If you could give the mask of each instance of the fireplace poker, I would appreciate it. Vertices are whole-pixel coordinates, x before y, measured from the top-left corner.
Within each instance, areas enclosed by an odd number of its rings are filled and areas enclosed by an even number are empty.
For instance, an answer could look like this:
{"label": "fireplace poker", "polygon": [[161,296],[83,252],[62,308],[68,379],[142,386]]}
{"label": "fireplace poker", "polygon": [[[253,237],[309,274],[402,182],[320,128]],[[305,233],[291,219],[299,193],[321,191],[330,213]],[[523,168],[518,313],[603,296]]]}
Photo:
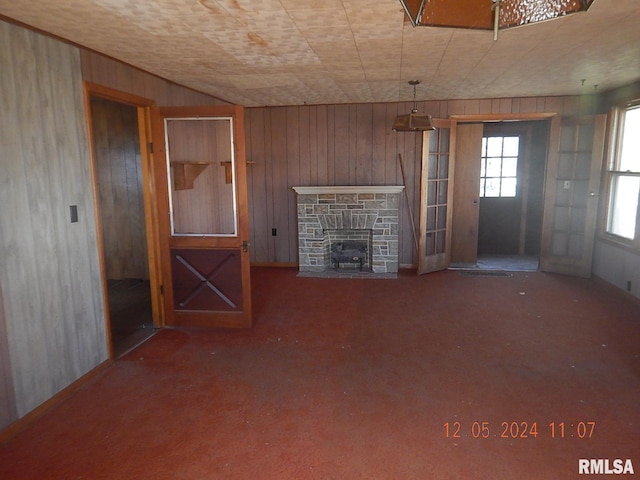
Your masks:
{"label": "fireplace poker", "polygon": [[402,183],[404,187],[404,192],[407,203],[408,210],[412,228],[412,232],[416,251],[417,254],[419,250],[418,245],[418,239],[411,205],[407,189],[405,174],[402,155],[400,152],[398,155],[398,159],[401,171],[402,179]]}

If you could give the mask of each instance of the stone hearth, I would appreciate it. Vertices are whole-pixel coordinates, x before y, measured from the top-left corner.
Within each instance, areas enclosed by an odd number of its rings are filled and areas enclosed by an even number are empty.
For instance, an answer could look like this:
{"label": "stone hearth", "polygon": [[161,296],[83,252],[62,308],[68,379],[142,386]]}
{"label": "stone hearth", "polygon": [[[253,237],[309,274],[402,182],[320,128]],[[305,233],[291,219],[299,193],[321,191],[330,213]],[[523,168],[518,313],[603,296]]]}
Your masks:
{"label": "stone hearth", "polygon": [[331,269],[331,239],[336,236],[336,231],[345,231],[348,239],[359,235],[370,239],[369,255],[366,265],[366,270],[373,273],[390,274],[398,272],[398,243],[400,194],[404,186],[323,186],[317,187],[293,187],[297,194],[299,265],[299,272],[325,272]]}

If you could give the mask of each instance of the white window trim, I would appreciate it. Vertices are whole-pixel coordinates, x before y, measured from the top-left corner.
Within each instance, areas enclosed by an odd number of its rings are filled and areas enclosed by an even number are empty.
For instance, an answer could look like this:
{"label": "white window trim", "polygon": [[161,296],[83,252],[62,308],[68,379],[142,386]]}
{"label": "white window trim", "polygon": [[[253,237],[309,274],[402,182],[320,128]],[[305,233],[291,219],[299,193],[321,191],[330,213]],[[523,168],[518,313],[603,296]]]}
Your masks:
{"label": "white window trim", "polygon": [[600,232],[603,238],[633,251],[640,251],[640,198],[636,213],[636,220],[635,237],[631,239],[625,237],[608,231],[610,223],[611,210],[612,208],[611,201],[612,187],[614,182],[614,178],[623,176],[632,177],[640,177],[640,172],[621,171],[616,169],[619,159],[622,134],[621,121],[621,117],[627,109],[640,106],[640,98],[621,106],[614,107],[611,112],[611,123],[609,139],[609,148],[607,166],[605,173],[605,186],[606,194],[604,202],[602,227]]}

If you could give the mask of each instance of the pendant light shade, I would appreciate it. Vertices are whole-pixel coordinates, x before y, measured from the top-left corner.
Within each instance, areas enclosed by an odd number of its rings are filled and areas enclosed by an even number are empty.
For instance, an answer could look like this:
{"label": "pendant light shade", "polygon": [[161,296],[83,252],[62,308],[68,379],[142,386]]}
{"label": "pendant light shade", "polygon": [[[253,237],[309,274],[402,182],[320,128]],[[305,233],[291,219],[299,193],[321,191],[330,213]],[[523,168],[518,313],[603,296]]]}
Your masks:
{"label": "pendant light shade", "polygon": [[396,131],[418,131],[435,130],[431,115],[419,114],[414,109],[410,114],[398,115],[394,121],[393,130]]}
{"label": "pendant light shade", "polygon": [[421,82],[418,80],[412,80],[407,83],[413,86],[414,105],[412,111],[408,114],[398,115],[395,119],[392,129],[395,131],[406,132],[413,132],[435,130],[435,127],[431,116],[426,114],[419,114],[417,109],[416,94],[416,86]]}
{"label": "pendant light shade", "polygon": [[[576,13],[587,11],[595,0],[399,0],[413,26],[430,27],[463,28],[487,30],[503,29],[521,26],[557,18]],[[494,15],[497,6],[499,11]]]}

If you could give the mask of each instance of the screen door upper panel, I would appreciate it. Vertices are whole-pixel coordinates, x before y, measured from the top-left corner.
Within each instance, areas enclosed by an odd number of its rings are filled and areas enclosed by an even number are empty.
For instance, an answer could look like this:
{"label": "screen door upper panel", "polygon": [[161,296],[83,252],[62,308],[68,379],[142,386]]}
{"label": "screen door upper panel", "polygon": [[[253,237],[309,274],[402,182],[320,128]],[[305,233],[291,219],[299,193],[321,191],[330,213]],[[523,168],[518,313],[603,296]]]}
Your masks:
{"label": "screen door upper panel", "polygon": [[169,193],[172,236],[237,236],[237,224],[235,164],[233,142],[233,131],[232,118],[216,117],[197,117],[193,118],[165,118],[165,128],[169,183]]}

